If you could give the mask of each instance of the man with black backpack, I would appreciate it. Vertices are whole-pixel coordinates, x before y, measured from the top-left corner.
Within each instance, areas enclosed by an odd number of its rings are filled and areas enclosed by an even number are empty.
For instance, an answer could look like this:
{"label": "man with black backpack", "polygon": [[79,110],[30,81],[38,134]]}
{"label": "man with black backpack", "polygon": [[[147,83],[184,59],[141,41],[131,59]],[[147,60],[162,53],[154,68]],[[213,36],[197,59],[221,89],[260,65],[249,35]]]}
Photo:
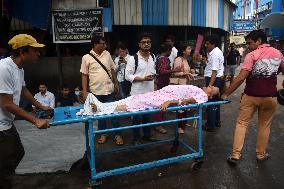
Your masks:
{"label": "man with black backpack", "polygon": [[[139,43],[138,41],[139,50],[134,56],[130,57],[127,65],[126,66],[126,79],[132,83],[130,95],[144,94],[145,93],[154,91],[154,75],[156,74],[155,65],[155,59],[154,55],[150,52],[151,46],[151,37],[148,33],[143,33],[138,37]],[[149,123],[151,118],[150,115],[139,115],[133,117],[133,125],[138,125],[142,123]],[[146,141],[152,141],[151,132],[150,127],[143,127],[143,135],[142,139]],[[135,128],[137,129],[133,129],[133,144],[137,146],[140,142],[140,128]]]}

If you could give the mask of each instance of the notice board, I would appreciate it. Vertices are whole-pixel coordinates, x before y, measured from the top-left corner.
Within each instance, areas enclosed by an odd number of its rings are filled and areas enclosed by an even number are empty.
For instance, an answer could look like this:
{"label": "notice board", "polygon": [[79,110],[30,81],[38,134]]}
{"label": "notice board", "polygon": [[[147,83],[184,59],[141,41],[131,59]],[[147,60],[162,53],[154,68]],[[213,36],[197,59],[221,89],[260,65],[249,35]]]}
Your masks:
{"label": "notice board", "polygon": [[54,43],[79,43],[90,42],[92,35],[103,35],[103,27],[102,23],[103,13],[103,8],[97,8],[95,9],[81,10],[56,10],[52,11],[52,18],[53,40]]}

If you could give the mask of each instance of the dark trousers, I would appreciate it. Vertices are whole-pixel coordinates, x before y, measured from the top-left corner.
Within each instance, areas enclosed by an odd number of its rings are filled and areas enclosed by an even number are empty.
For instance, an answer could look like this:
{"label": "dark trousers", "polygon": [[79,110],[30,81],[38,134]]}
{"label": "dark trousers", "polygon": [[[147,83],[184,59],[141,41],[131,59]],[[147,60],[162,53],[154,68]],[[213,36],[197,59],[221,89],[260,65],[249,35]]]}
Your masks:
{"label": "dark trousers", "polygon": [[[116,100],[115,99],[114,94],[110,94],[108,95],[95,95],[100,102],[104,103],[108,102],[112,102]],[[99,120],[98,123],[98,129],[103,130],[107,128],[107,124],[106,120]],[[119,127],[119,120],[116,118],[112,119],[111,120],[113,128],[115,128]],[[121,132],[117,131],[116,133],[115,131],[115,135],[120,135]]]}
{"label": "dark trousers", "polygon": [[0,188],[10,188],[10,183],[8,177],[14,174],[16,168],[22,159],[25,153],[24,148],[22,144],[18,133],[14,125],[9,129],[4,131],[0,131]]}
{"label": "dark trousers", "polygon": [[[133,116],[133,122],[132,120],[133,125],[138,125],[142,123],[145,124],[150,122],[151,120],[151,116],[149,115],[136,115],[138,116]],[[144,137],[147,137],[145,138],[151,137],[151,128],[149,127],[144,127],[142,128]],[[133,129],[133,140],[138,140],[140,137],[140,128],[137,128]]]}
{"label": "dark trousers", "polygon": [[[220,124],[220,105],[213,105],[215,106],[211,106],[207,107],[206,112],[207,110],[207,120],[206,127],[210,128],[214,128]],[[215,81],[214,86],[219,88],[221,92],[222,86],[222,79],[219,77],[217,77]],[[205,77],[206,88],[209,85],[211,77]],[[212,102],[217,101],[216,99],[209,99],[208,102]]]}
{"label": "dark trousers", "polygon": [[[178,119],[186,118],[188,116],[188,112],[185,110],[182,111],[184,112],[178,112]],[[178,123],[178,128],[186,129],[185,128],[185,126],[187,121],[181,121],[179,122]]]}

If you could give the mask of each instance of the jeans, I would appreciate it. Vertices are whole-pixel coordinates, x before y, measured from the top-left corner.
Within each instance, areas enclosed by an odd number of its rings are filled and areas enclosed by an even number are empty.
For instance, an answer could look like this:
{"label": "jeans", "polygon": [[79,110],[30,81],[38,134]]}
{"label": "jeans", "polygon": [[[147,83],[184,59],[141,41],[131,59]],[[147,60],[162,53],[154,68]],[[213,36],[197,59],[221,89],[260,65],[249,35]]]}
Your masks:
{"label": "jeans", "polygon": [[123,88],[123,82],[119,82],[119,91],[122,99],[126,98],[128,96],[124,93]]}
{"label": "jeans", "polygon": [[14,125],[9,129],[4,131],[0,131],[0,188],[9,188],[8,185],[9,181],[8,177],[14,174],[16,168],[22,159],[25,153],[24,148],[22,144],[18,133]]}
{"label": "jeans", "polygon": [[[207,120],[206,127],[209,128],[214,128],[220,124],[220,105],[215,105],[207,107]],[[215,81],[214,86],[219,88],[221,92],[222,86],[222,79],[219,77],[217,77]],[[211,77],[205,77],[206,88],[209,85]],[[212,102],[217,101],[216,99],[209,99],[208,102]]]}
{"label": "jeans", "polygon": [[[145,124],[150,122],[151,118],[151,116],[149,115],[136,115],[138,116],[133,116],[133,120],[132,123],[134,125],[138,125],[142,123]],[[151,137],[151,128],[149,127],[144,127],[142,128],[144,137],[147,137],[145,138]],[[133,140],[138,140],[140,137],[140,128],[137,128],[133,129]]]}
{"label": "jeans", "polygon": [[[112,94],[106,95],[95,95],[100,102],[104,103],[108,102],[112,102],[116,100],[115,99],[113,92]],[[106,120],[99,120],[98,123],[98,129],[103,130],[107,128],[107,124]],[[113,118],[115,119],[111,119],[112,124],[113,128],[115,128],[119,127],[119,122],[118,118]],[[120,135],[121,133],[120,131],[116,131],[115,134],[116,135]]]}

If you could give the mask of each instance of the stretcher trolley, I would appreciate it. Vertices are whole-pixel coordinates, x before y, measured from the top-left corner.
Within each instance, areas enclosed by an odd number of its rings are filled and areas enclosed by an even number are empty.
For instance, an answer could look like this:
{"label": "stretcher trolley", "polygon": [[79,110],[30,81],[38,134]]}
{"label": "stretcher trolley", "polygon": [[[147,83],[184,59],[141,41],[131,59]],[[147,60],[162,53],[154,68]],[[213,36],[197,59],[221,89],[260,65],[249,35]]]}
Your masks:
{"label": "stretcher trolley", "polygon": [[[181,106],[168,107],[168,111],[175,111],[189,109],[196,109],[197,113],[193,117],[179,118],[177,117],[171,120],[166,120],[159,122],[153,122],[145,124],[122,126],[118,128],[114,128],[102,130],[98,130],[93,126],[95,121],[98,120],[127,117],[144,114],[154,114],[161,111],[158,109],[145,110],[136,112],[121,112],[112,114],[104,115],[80,116],[76,116],[76,112],[78,112],[82,106],[72,106],[55,108],[54,113],[54,118],[50,125],[53,126],[76,123],[80,122],[85,123],[86,149],[86,152],[91,172],[90,185],[94,187],[98,184],[98,180],[105,177],[117,175],[136,171],[182,161],[190,159],[194,160],[191,166],[192,169],[197,170],[201,167],[203,154],[202,143],[202,116],[203,108],[210,106],[214,106],[228,103],[230,101],[217,101],[213,102],[208,102],[200,104],[192,104]],[[176,125],[175,134],[173,139],[163,140],[148,143],[135,146],[126,146],[104,151],[97,152],[94,143],[96,134],[106,133],[111,132],[142,127],[150,127],[170,123],[175,123]],[[96,167],[96,156],[109,153],[118,152],[137,148],[141,149],[156,144],[161,144],[164,143],[168,143],[172,144],[169,152],[176,155],[170,157],[150,162],[143,163],[114,169],[101,172],[97,172]],[[187,120],[197,120],[197,135],[198,140],[196,149],[195,149],[187,144],[179,138],[178,127],[178,122]],[[188,151],[186,154],[180,155],[175,154],[179,146],[179,145]]]}

